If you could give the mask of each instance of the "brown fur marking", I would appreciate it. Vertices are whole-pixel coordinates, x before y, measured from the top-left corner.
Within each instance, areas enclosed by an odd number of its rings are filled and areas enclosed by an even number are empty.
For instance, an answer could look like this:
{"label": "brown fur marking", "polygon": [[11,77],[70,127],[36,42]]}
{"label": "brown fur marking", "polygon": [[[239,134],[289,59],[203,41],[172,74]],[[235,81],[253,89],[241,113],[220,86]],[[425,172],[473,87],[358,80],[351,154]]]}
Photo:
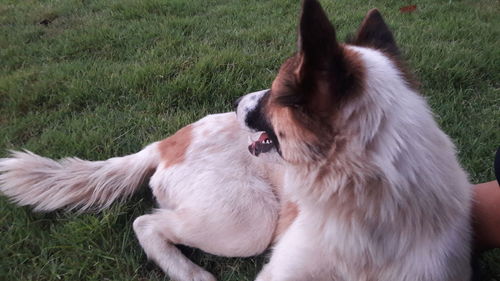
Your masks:
{"label": "brown fur marking", "polygon": [[281,236],[290,226],[296,218],[298,216],[299,212],[298,205],[295,203],[289,201],[284,203],[280,211],[280,213],[276,229],[274,235],[273,241],[274,241],[278,240]]}
{"label": "brown fur marking", "polygon": [[192,136],[193,125],[190,124],[176,132],[174,135],[167,138],[160,142],[159,147],[160,152],[162,160],[164,161],[165,167],[169,167],[184,161],[186,152],[191,142]]}
{"label": "brown fur marking", "polygon": [[[306,79],[315,79],[317,83],[304,89],[304,82],[296,74],[296,68],[301,66],[300,61],[300,54],[297,54],[286,61],[282,66],[277,77],[273,82],[269,99],[263,107],[276,132],[286,132],[286,139],[279,134],[283,155],[286,160],[294,162],[291,158],[287,157],[287,142],[302,143],[308,149],[302,152],[308,154],[312,160],[322,159],[328,154],[332,147],[337,147],[333,145],[338,137],[337,133],[341,128],[331,126],[339,123],[334,121],[337,117],[338,108],[361,95],[364,89],[364,82],[365,68],[357,52],[340,45],[342,59],[346,67],[346,72],[342,73],[319,71],[305,76]],[[336,87],[336,83],[352,85],[348,87]],[[338,148],[343,147],[339,144]]]}

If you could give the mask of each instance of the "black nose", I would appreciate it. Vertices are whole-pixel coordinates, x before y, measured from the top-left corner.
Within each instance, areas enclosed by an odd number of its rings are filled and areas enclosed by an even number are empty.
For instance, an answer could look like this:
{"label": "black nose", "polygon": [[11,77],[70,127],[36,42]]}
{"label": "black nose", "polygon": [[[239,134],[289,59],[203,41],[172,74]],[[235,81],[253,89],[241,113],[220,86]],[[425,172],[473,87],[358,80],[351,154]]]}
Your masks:
{"label": "black nose", "polygon": [[234,101],[233,105],[233,109],[236,111],[240,102],[242,99],[242,97],[240,97]]}

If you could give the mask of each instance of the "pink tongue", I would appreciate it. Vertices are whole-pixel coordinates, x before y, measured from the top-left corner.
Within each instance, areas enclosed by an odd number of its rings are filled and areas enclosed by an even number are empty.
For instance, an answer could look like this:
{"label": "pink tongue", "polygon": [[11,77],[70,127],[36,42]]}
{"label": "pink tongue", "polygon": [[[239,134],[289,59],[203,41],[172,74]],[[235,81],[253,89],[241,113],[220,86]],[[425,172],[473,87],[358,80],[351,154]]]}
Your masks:
{"label": "pink tongue", "polygon": [[262,142],[269,138],[267,132],[266,134],[265,132],[261,134],[258,140],[258,142]]}
{"label": "pink tongue", "polygon": [[264,132],[259,137],[257,141],[251,143],[248,147],[249,150],[252,155],[257,156],[262,153],[264,153],[270,151],[273,147],[273,146],[270,141],[266,141],[270,139],[269,138],[268,134]]}

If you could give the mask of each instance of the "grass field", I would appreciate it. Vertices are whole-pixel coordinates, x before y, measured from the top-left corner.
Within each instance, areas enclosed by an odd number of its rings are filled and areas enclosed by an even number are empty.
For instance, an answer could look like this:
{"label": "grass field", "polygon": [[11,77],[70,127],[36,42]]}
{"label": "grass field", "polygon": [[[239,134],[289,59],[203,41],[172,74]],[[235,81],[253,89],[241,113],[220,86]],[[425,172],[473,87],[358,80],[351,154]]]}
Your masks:
{"label": "grass field", "polygon": [[[5,156],[7,149],[27,149],[48,157],[76,156],[91,160],[105,159],[134,152],[149,143],[168,136],[182,126],[210,113],[229,111],[233,100],[242,94],[268,87],[282,61],[294,51],[296,27],[300,5],[298,0],[62,0],[56,1],[0,0],[0,157]],[[451,1],[336,1],[322,0],[323,5],[337,28],[340,39],[357,28],[368,8],[378,7],[392,27],[408,61],[422,83],[422,94],[427,97],[441,126],[456,142],[462,164],[468,170],[472,183],[493,180],[492,162],[494,153],[500,141],[500,0]],[[117,204],[100,214],[31,213],[29,208],[18,208],[0,197],[0,280],[168,280],[158,268],[147,261],[134,236],[130,225],[134,218],[152,209],[153,203],[146,189],[126,204]],[[228,259],[211,256],[189,249],[183,249],[197,262],[225,281],[252,280],[266,258]],[[482,256],[483,280],[500,280],[500,250],[490,252]],[[400,13],[401,6],[417,3],[417,10],[412,13]]]}

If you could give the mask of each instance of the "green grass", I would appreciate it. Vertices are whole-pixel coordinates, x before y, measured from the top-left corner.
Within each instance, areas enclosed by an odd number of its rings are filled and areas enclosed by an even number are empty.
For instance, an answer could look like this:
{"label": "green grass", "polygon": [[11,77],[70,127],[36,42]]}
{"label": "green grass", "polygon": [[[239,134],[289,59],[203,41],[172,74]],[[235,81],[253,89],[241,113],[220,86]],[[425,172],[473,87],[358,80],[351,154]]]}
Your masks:
{"label": "green grass", "polygon": [[[59,0],[33,1],[1,0],[0,8],[0,156],[5,156],[7,149],[28,149],[48,157],[74,156],[94,160],[132,153],[149,143],[169,135],[182,126],[210,113],[229,111],[233,100],[242,94],[268,87],[282,61],[294,51],[299,1],[283,0],[266,1],[250,0]],[[493,180],[492,162],[494,153],[500,142],[500,24],[500,0],[452,1],[421,0],[415,13],[401,14],[398,7],[414,2],[400,1],[322,1],[323,5],[337,28],[340,39],[355,31],[367,9],[378,7],[392,27],[410,65],[422,82],[422,92],[428,99],[442,127],[456,142],[462,164],[468,170],[472,183]],[[157,267],[147,261],[131,230],[132,219],[152,209],[153,205],[147,191],[125,204],[117,204],[100,214],[34,214],[27,208],[17,208],[0,197],[0,280],[168,280]],[[185,249],[187,254],[223,281],[253,280],[265,257],[251,259],[224,259]],[[483,255],[484,280],[500,280],[500,250]],[[47,25],[39,24],[42,20],[51,21]]]}

